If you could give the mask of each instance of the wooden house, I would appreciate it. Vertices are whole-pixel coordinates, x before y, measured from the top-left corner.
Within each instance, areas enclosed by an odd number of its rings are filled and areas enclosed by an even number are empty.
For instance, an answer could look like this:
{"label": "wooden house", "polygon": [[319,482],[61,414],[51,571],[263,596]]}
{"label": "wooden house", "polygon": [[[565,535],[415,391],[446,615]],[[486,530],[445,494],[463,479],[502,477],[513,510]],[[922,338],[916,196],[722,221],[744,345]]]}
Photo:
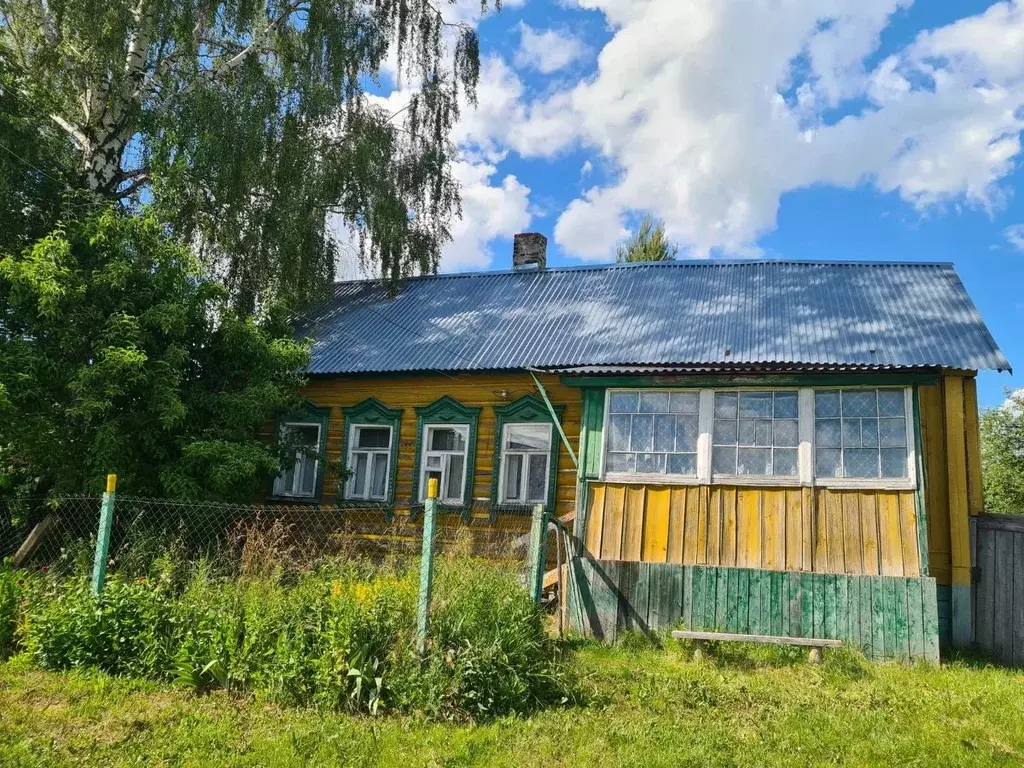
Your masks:
{"label": "wooden house", "polygon": [[658,630],[675,627],[848,640],[880,658],[936,658],[939,643],[965,643],[970,634],[971,572],[968,519],[983,509],[975,380],[978,369],[1010,369],[951,265],[926,263],[755,261],[685,261],[545,269],[542,236],[517,236],[514,270],[411,278],[394,295],[376,281],[338,283],[332,300],[313,313],[306,332],[315,338],[308,390],[309,416],[285,427],[304,431],[319,460],[302,460],[274,486],[279,497],[381,508],[386,515],[415,520],[428,477],[438,477],[445,509],[487,525],[528,526],[524,511],[539,502],[572,527],[566,603],[569,620],[580,631],[608,639],[627,629]]}

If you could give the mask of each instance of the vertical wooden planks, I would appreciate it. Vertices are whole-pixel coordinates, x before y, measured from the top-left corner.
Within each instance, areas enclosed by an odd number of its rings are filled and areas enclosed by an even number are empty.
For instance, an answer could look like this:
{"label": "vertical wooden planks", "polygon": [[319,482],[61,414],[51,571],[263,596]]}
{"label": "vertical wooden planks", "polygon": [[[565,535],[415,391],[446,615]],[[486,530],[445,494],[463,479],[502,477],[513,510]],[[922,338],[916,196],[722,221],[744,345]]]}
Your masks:
{"label": "vertical wooden planks", "polygon": [[725,564],[722,557],[723,519],[723,507],[724,503],[723,496],[728,494],[729,490],[722,487],[711,487],[709,494],[709,508],[707,530],[707,553],[706,558],[703,562],[710,566],[717,566]]}
{"label": "vertical wooden planks", "polygon": [[841,637],[839,629],[839,605],[837,604],[838,588],[839,581],[845,581],[846,577],[842,575],[829,575],[822,576],[824,583],[823,619],[823,637],[837,639]]}
{"label": "vertical wooden planks", "polygon": [[981,573],[981,579],[975,594],[976,609],[975,640],[981,649],[990,653],[993,648],[993,621],[995,613],[996,574],[995,567],[995,541],[998,533],[991,528],[979,526],[977,533],[978,561]]}
{"label": "vertical wooden planks", "polygon": [[948,501],[948,476],[945,455],[945,430],[942,399],[942,388],[936,385],[918,387],[923,449],[923,459],[928,482],[925,489],[925,512],[927,519],[928,548],[930,571],[941,584],[951,584],[951,552]]}
{"label": "vertical wooden planks", "polygon": [[762,542],[761,517],[761,502],[767,492],[759,489],[748,489],[744,488],[737,491],[736,511],[737,517],[737,536],[736,559],[735,563],[738,567],[751,568],[761,568]]}
{"label": "vertical wooden planks", "polygon": [[800,570],[813,570],[815,562],[815,552],[814,548],[816,539],[815,527],[817,496],[813,488],[805,486],[801,488],[801,537],[802,546]]}
{"label": "vertical wooden planks", "polygon": [[623,525],[622,548],[620,559],[630,561],[637,561],[641,559],[645,512],[646,488],[642,486],[635,486],[631,485],[626,487],[625,494],[625,504],[623,518]]}
{"label": "vertical wooden planks", "polygon": [[918,579],[908,579],[905,584],[906,595],[908,648],[910,659],[921,659],[925,657],[924,625],[924,605],[922,589],[922,581]]}
{"label": "vertical wooden planks", "polygon": [[939,645],[939,636],[936,581],[932,578],[925,578],[920,580],[922,585],[922,632],[925,651],[924,656],[926,660],[937,664],[940,660]]}
{"label": "vertical wooden planks", "polygon": [[900,533],[899,502],[898,494],[889,492],[877,494],[878,503],[877,507],[881,544],[881,575],[892,576],[903,575],[903,560],[902,545]]}
{"label": "vertical wooden planks", "polygon": [[842,494],[844,573],[859,574],[865,573],[864,556],[864,548],[862,540],[861,510],[860,506],[861,494],[854,492],[847,492]]}
{"label": "vertical wooden planks", "polygon": [[[690,523],[686,514],[687,487],[675,487],[670,490],[669,529],[667,547],[667,561],[673,563],[694,562],[686,558],[685,553],[686,546],[690,538],[688,527]],[[691,547],[695,547],[695,542],[689,542]]]}
{"label": "vertical wooden planks", "polygon": [[784,543],[785,561],[779,567],[788,570],[799,570],[810,569],[810,561],[804,559],[804,536],[810,536],[809,529],[805,530],[804,526],[803,493],[805,489],[787,489],[785,493],[785,539]]}
{"label": "vertical wooden planks", "polygon": [[1014,581],[1014,533],[1005,531],[993,531],[995,542],[995,558],[990,562],[994,577],[994,611],[992,625],[992,653],[999,659],[1007,659],[1012,657],[1012,602],[1013,598],[1011,586]]}
{"label": "vertical wooden planks", "polygon": [[879,533],[877,511],[877,498],[875,492],[864,492],[860,494],[861,530],[861,538],[863,550],[863,573],[867,575],[878,575],[880,571],[879,544]]}
{"label": "vertical wooden planks", "polygon": [[720,494],[721,499],[722,529],[720,544],[720,557],[718,564],[733,568],[737,563],[737,542],[738,538],[737,519],[737,492],[735,488],[722,488]]}
{"label": "vertical wooden planks", "polygon": [[667,560],[669,537],[671,489],[667,487],[653,487],[646,490],[646,505],[644,517],[641,559],[645,562],[663,563]]}
{"label": "vertical wooden planks", "polygon": [[903,579],[893,579],[893,617],[895,657],[907,662],[910,658],[910,633],[907,594],[907,581]]}
{"label": "vertical wooden planks", "polygon": [[604,520],[602,536],[601,555],[602,560],[621,560],[623,533],[623,524],[625,504],[625,485],[608,485],[606,489],[604,509]]}
{"label": "vertical wooden planks", "polygon": [[781,570],[786,568],[786,533],[787,511],[787,490],[765,490],[762,497],[763,543],[763,554],[761,567],[771,570]]}
{"label": "vertical wooden planks", "polygon": [[1014,543],[1014,569],[1012,585],[1012,654],[1010,661],[1015,667],[1024,667],[1024,531],[1013,533]]}
{"label": "vertical wooden planks", "polygon": [[817,568],[814,570],[842,573],[846,572],[845,563],[844,530],[842,498],[841,493],[824,490],[822,492],[826,517],[827,533],[827,568]]}
{"label": "vertical wooden planks", "polygon": [[917,521],[914,494],[910,492],[900,492],[898,496],[898,512],[900,524],[900,535],[902,547],[902,576],[920,576],[920,554],[918,550]]}
{"label": "vertical wooden planks", "polygon": [[606,490],[604,484],[595,484],[589,488],[589,504],[585,536],[585,548],[594,558],[602,558],[602,539],[604,520],[604,503]]}
{"label": "vertical wooden planks", "polygon": [[[699,563],[701,555],[706,559],[706,547],[707,487],[691,487],[686,489],[685,504],[685,514],[686,522],[683,549],[685,562],[692,563]],[[700,534],[700,529],[704,530],[704,541],[702,546]]]}
{"label": "vertical wooden planks", "polygon": [[974,377],[970,377],[963,380],[964,393],[964,424],[966,443],[966,458],[968,509],[969,515],[978,515],[984,511],[981,468],[979,419],[977,399],[977,385]]}
{"label": "vertical wooden planks", "polygon": [[962,647],[970,642],[971,629],[970,622],[970,546],[969,542],[965,424],[964,411],[963,378],[955,376],[945,376],[943,380],[946,438],[945,442],[948,478],[948,497],[952,564],[951,583],[952,642],[955,647]]}

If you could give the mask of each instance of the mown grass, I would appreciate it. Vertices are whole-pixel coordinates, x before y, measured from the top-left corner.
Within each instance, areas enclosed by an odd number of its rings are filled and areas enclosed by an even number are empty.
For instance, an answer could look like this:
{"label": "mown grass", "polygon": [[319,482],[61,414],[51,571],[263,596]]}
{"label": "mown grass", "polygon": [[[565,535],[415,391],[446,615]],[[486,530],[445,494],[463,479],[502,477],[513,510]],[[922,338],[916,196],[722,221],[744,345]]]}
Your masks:
{"label": "mown grass", "polygon": [[673,645],[662,650],[634,642],[627,649],[581,644],[572,652],[572,663],[584,680],[585,700],[579,705],[547,709],[528,717],[505,717],[478,724],[450,725],[413,716],[351,716],[275,706],[218,691],[202,696],[151,682],[112,678],[94,671],[43,672],[19,657],[0,666],[0,766],[91,765],[171,765],[286,766],[290,765],[427,766],[725,766],[914,765],[921,766],[1020,765],[1024,760],[1024,673],[1000,670],[967,660],[935,668],[870,664],[849,653],[832,653],[820,667],[805,664],[802,654],[787,649],[718,648],[709,659],[693,663],[686,649]]}

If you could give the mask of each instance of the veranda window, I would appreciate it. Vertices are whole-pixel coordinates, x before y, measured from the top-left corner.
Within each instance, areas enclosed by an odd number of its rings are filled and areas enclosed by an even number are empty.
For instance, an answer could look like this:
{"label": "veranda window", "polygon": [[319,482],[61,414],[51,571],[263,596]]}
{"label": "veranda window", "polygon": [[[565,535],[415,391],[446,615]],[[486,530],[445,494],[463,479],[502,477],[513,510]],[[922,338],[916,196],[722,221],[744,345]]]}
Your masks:
{"label": "veranda window", "polygon": [[548,490],[552,433],[551,424],[504,424],[501,447],[501,457],[500,502],[505,503],[545,503],[548,498]]}
{"label": "veranda window", "polygon": [[839,390],[816,390],[815,395],[815,472],[818,477],[851,478],[905,478],[909,477],[908,447],[911,441],[905,391],[901,389],[843,389]]}
{"label": "veranda window", "polygon": [[347,499],[385,500],[388,498],[388,483],[391,455],[392,428],[388,426],[353,425],[349,443],[350,447],[348,461],[348,466],[351,472],[346,491]]}
{"label": "veranda window", "polygon": [[284,497],[309,498],[316,496],[321,436],[321,425],[316,423],[289,422],[281,425],[281,439],[287,445],[294,448],[294,463],[286,467],[276,479],[274,485],[274,495]]}
{"label": "veranda window", "polygon": [[459,504],[464,502],[466,479],[466,463],[469,429],[469,425],[425,425],[424,448],[421,471],[419,495],[421,501],[426,499],[429,480],[434,477],[438,480],[439,492],[439,499],[442,503]]}
{"label": "veranda window", "polygon": [[799,419],[798,393],[794,391],[719,392],[714,393],[714,409],[712,473],[724,475],[794,477],[798,475]]}
{"label": "veranda window", "polygon": [[697,472],[697,456],[699,393],[695,391],[624,390],[611,392],[608,400],[609,410],[605,457],[605,472],[611,475],[669,475],[695,477]]}

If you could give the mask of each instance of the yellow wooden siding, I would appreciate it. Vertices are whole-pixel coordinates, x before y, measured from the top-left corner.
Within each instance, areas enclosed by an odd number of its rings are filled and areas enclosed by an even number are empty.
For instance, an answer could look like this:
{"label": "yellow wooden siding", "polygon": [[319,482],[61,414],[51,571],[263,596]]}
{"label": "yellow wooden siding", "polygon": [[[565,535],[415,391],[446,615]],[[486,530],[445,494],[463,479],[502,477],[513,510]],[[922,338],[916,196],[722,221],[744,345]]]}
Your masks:
{"label": "yellow wooden siding", "polygon": [[713,486],[670,486],[591,483],[585,546],[592,556],[603,559],[873,575],[910,576],[921,575],[914,492]]}
{"label": "yellow wooden siding", "polygon": [[[342,437],[346,428],[341,408],[355,405],[370,397],[375,397],[388,407],[403,410],[400,427],[396,492],[396,512],[401,513],[409,508],[413,477],[417,437],[417,420],[415,408],[428,405],[446,394],[468,406],[481,407],[476,442],[476,454],[470,497],[477,500],[490,500],[494,471],[495,421],[494,406],[507,404],[527,394],[539,396],[529,373],[503,374],[484,373],[443,375],[439,374],[386,377],[343,377],[312,380],[303,391],[303,396],[316,406],[329,408],[327,443],[327,471],[324,484],[323,501],[328,504],[337,500],[338,483],[336,467],[343,463],[341,452]],[[564,387],[556,376],[540,376],[554,405],[563,405],[562,426],[574,450],[578,450],[581,410],[579,390]],[[573,512],[575,505],[576,473],[567,451],[560,444],[556,491],[556,514]],[[478,501],[476,515],[487,515],[487,501]],[[559,439],[556,431],[552,439]]]}
{"label": "yellow wooden siding", "polygon": [[921,419],[921,431],[923,462],[925,473],[925,489],[924,500],[927,524],[929,572],[939,584],[951,584],[951,555],[949,509],[948,501],[949,493],[945,446],[946,438],[943,402],[943,392],[941,384],[921,386],[918,391]]}

